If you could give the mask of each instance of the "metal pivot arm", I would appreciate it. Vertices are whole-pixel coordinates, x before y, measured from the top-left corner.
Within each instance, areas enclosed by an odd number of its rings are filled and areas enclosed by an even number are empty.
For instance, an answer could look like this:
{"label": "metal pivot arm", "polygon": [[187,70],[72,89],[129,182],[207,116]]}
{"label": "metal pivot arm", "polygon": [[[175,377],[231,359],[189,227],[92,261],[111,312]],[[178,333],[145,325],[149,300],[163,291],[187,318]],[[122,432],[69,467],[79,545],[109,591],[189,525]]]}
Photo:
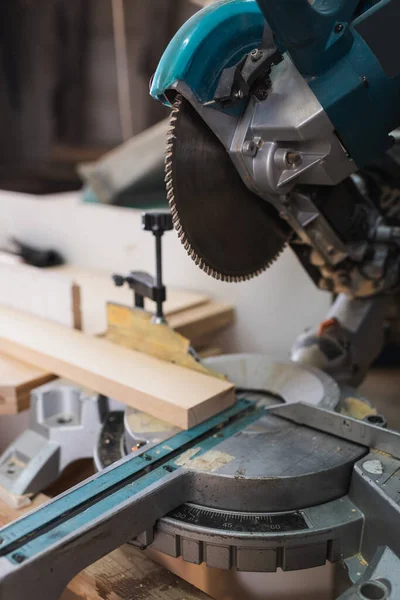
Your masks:
{"label": "metal pivot arm", "polygon": [[218,444],[221,435],[232,435],[239,430],[244,419],[248,419],[257,414],[251,402],[243,400],[231,408],[188,431],[183,431],[169,440],[168,444],[162,443],[147,452],[138,453],[93,477],[6,527],[0,531],[0,600],[25,600],[28,589],[30,600],[57,600],[70,580],[84,568],[145,531],[150,531],[157,520],[190,499],[189,472],[176,460],[196,443],[196,451],[208,450]]}
{"label": "metal pivot arm", "polygon": [[358,0],[315,0],[312,4],[307,0],[281,0],[277,2],[273,0],[256,0],[274,33],[279,46],[289,52],[295,64],[303,74],[315,75],[327,68],[342,57],[350,49],[352,42],[352,35],[347,27],[347,23],[351,18],[358,4]]}

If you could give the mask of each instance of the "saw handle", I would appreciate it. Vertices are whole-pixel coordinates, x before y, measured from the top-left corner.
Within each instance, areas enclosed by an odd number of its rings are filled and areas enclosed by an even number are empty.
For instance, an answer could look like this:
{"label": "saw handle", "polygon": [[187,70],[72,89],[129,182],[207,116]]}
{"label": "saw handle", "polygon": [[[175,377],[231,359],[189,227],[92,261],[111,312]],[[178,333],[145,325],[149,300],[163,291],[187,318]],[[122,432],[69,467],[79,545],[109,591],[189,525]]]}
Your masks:
{"label": "saw handle", "polygon": [[353,37],[348,25],[356,10],[359,0],[315,0],[312,4],[307,0],[256,0],[274,34],[277,43],[281,51],[288,51],[293,61],[303,75],[315,75],[327,69],[344,56],[350,49],[353,41]]}

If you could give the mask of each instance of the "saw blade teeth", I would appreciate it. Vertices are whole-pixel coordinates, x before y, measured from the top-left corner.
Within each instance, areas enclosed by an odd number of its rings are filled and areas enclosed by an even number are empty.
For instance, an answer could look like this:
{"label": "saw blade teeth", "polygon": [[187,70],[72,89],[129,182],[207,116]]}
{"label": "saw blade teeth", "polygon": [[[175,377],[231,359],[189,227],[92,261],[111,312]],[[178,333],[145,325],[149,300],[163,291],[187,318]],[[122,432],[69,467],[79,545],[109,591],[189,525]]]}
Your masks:
{"label": "saw blade teeth", "polygon": [[245,275],[242,274],[238,275],[226,274],[216,270],[201,257],[192,246],[181,223],[178,209],[175,202],[173,166],[174,151],[176,142],[176,128],[180,110],[183,103],[183,99],[181,95],[177,94],[172,108],[166,137],[167,139],[165,155],[165,182],[168,201],[172,217],[174,227],[180,240],[189,256],[199,268],[200,268],[208,275],[219,281],[231,283],[248,281],[262,273],[273,264],[280,255],[286,245],[284,241],[281,249],[272,260],[268,260],[261,268],[257,269],[253,272]]}

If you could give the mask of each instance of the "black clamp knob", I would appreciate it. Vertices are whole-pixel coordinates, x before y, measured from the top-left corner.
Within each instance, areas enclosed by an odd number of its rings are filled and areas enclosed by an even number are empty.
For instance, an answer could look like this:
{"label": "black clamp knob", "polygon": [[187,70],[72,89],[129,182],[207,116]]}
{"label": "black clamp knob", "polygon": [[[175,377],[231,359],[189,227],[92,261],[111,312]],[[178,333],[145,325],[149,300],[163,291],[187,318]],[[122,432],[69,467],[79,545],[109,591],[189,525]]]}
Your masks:
{"label": "black clamp knob", "polygon": [[133,290],[135,307],[144,308],[144,298],[148,298],[152,300],[156,303],[156,321],[160,323],[165,323],[163,311],[163,303],[166,299],[166,290],[162,280],[162,252],[161,239],[165,231],[173,230],[172,215],[166,211],[151,211],[142,213],[142,230],[151,231],[155,237],[156,245],[156,278],[145,272],[132,272],[126,277],[117,274],[112,276],[116,286],[121,287],[126,284]]}
{"label": "black clamp knob", "polygon": [[152,231],[156,235],[163,235],[165,231],[169,231],[173,229],[173,225],[172,216],[169,212],[165,211],[150,211],[142,213],[142,229],[148,231]]}

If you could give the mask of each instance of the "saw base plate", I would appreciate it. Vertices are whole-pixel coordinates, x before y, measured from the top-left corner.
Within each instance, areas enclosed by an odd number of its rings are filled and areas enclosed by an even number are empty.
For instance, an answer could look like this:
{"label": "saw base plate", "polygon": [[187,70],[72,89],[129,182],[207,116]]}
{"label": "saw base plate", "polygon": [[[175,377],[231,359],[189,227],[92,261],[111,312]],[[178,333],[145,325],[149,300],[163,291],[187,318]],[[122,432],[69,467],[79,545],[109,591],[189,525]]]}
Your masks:
{"label": "saw base plate", "polygon": [[[339,554],[353,551],[349,529],[361,526],[360,514],[346,496],[354,463],[366,453],[362,447],[270,415],[262,408],[285,400],[292,402],[306,394],[311,402],[332,409],[340,402],[340,391],[336,383],[323,373],[303,368],[291,363],[280,363],[263,356],[239,355],[210,359],[210,365],[229,375],[240,389],[237,396],[258,403],[261,415],[231,437],[225,439],[211,452],[204,454],[197,460],[193,448],[184,465],[190,469],[187,482],[193,502],[183,505],[157,522],[153,531],[145,533],[135,542],[197,564],[205,561],[209,566],[252,571],[274,571],[279,566],[287,570],[312,567],[322,564],[327,560],[338,560]],[[124,415],[116,413],[103,431],[97,459],[101,468],[120,458],[137,445],[145,443],[150,447],[167,439],[176,432],[144,418],[130,410]]]}

